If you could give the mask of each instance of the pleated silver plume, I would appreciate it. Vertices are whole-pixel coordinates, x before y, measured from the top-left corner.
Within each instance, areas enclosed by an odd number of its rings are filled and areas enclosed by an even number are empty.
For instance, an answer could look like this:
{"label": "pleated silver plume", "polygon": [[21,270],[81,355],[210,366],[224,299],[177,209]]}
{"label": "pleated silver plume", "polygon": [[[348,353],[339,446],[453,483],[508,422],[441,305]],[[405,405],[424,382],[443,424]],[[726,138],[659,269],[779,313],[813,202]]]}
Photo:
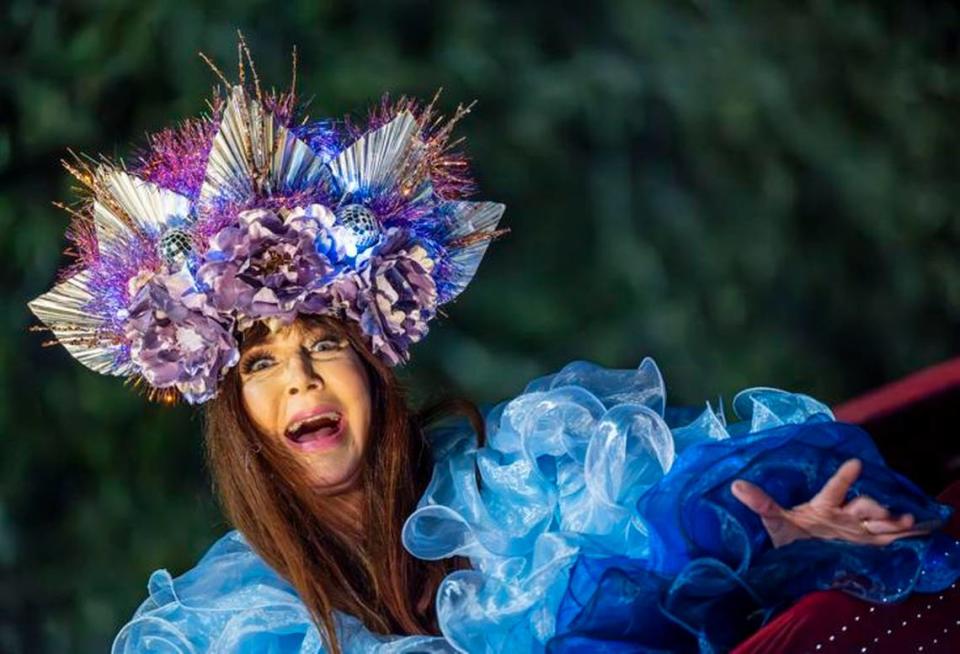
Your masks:
{"label": "pleated silver plume", "polygon": [[283,125],[258,101],[250,99],[243,86],[234,86],[224,110],[219,129],[213,141],[199,198],[203,204],[222,200],[240,202],[258,195],[269,195],[294,189],[301,190],[317,185],[325,184],[329,174],[322,160],[302,141]]}
{"label": "pleated silver plume", "polygon": [[[138,242],[160,240],[172,227],[189,225],[193,219],[189,199],[110,166],[102,165],[95,170],[97,195],[94,200],[92,213],[98,251],[102,257],[124,258]],[[123,376],[133,372],[128,362],[121,362],[122,346],[117,335],[105,330],[106,317],[93,314],[87,308],[95,298],[89,271],[84,269],[27,304],[29,308],[50,330],[56,338],[77,360],[98,373]]]}

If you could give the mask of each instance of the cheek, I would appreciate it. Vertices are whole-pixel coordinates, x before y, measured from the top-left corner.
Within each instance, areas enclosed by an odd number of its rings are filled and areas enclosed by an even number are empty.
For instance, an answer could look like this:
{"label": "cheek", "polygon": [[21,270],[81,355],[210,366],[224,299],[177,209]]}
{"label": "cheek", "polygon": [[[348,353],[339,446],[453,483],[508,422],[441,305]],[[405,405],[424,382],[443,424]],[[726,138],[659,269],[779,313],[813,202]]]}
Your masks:
{"label": "cheek", "polygon": [[369,390],[365,383],[360,386],[353,411],[359,418],[359,422],[357,432],[357,436],[364,445],[369,441],[369,434],[371,422],[371,403],[369,395]]}
{"label": "cheek", "polygon": [[372,408],[371,403],[370,390],[365,370],[357,359],[349,367],[349,374],[343,375],[343,397],[349,398],[347,408],[352,420],[352,430],[360,442],[365,445],[369,438]]}
{"label": "cheek", "polygon": [[244,407],[253,423],[264,432],[272,434],[275,430],[277,410],[277,402],[274,394],[266,386],[254,382],[243,385],[242,390],[242,398]]}

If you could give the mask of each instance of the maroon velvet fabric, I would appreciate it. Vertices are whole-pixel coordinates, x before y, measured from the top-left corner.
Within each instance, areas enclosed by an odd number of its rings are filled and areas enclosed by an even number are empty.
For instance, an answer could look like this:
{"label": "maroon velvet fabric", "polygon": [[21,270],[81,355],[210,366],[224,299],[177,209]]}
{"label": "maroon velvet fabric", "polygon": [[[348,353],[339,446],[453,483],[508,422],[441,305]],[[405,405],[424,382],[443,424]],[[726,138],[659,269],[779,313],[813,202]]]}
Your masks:
{"label": "maroon velvet fabric", "polygon": [[[847,653],[960,653],[960,585],[955,585],[941,593],[927,594],[916,593],[903,602],[893,605],[877,605],[862,601],[839,591],[827,591],[812,593],[804,597],[735,649],[732,654]],[[960,481],[954,483],[938,496],[940,500],[958,509],[945,530],[960,539]]]}

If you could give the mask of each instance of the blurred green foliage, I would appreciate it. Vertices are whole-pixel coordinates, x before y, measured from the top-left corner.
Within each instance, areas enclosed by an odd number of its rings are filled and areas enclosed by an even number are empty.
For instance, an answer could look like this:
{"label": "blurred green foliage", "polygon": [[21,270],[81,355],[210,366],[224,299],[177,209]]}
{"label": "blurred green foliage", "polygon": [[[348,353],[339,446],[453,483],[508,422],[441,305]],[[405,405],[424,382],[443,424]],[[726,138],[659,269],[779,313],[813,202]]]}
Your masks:
{"label": "blurred green foliage", "polygon": [[589,3],[463,1],[452,3],[215,0],[203,3],[106,0],[51,2],[6,1],[0,23],[0,277],[0,434],[0,652],[102,652],[143,596],[152,569],[185,570],[226,526],[216,511],[202,464],[197,412],[149,406],[116,381],[89,373],[58,348],[42,349],[24,302],[48,289],[60,264],[67,216],[49,203],[71,198],[70,181],[58,164],[67,149],[128,157],[146,133],[202,111],[214,77],[195,55],[201,49],[227,68],[235,59],[235,28],[245,30],[264,80],[288,84],[290,47],[300,48],[300,88],[317,116],[362,112],[385,91],[427,96],[443,86],[442,108],[477,98],[476,110],[461,125],[484,198],[503,200],[511,235],[493,246],[472,288],[440,319],[404,374],[417,400],[436,398],[449,388],[480,402],[519,392],[525,381],[577,357],[625,368],[651,354],[663,367],[674,401],[696,401],[752,384],[773,384],[835,401],[957,353],[960,312],[960,235],[957,118],[960,113],[959,12],[955,3],[751,2],[597,0]]}

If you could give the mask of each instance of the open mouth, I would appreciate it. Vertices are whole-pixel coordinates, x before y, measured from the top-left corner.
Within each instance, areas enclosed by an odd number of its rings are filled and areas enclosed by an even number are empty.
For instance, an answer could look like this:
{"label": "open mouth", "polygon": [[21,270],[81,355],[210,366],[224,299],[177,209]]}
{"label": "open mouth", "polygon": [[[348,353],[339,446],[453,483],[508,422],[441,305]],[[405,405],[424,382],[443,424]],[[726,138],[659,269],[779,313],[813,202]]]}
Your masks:
{"label": "open mouth", "polygon": [[300,445],[331,443],[343,432],[344,418],[340,412],[331,410],[306,417],[292,422],[285,431],[285,435],[291,442]]}

